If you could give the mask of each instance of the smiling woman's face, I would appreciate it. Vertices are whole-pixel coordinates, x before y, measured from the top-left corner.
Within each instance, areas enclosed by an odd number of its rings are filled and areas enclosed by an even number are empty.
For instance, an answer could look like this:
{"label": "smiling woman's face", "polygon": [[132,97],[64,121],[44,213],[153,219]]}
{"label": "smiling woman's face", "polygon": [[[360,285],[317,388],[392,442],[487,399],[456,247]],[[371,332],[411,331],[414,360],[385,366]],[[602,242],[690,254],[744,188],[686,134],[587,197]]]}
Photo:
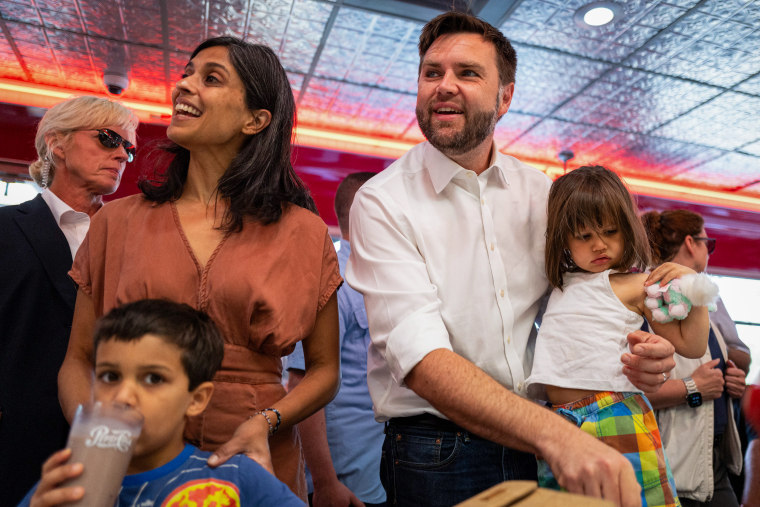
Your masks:
{"label": "smiling woman's face", "polygon": [[244,126],[251,120],[251,113],[245,106],[245,88],[229,57],[228,48],[223,46],[213,46],[200,51],[186,66],[183,76],[177,83],[172,95],[174,109],[171,122],[167,130],[167,135],[171,140],[187,149],[218,146],[231,146],[237,151],[245,136],[242,131]]}

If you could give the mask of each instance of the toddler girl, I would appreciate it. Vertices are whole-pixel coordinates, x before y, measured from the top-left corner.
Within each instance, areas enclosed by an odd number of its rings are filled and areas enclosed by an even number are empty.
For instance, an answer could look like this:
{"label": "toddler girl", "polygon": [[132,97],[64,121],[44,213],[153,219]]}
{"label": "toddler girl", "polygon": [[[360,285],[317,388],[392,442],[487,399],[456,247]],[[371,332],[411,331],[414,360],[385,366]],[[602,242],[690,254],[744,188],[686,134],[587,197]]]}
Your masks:
{"label": "toddler girl", "polygon": [[[575,170],[555,180],[549,193],[546,255],[546,272],[553,289],[537,338],[532,374],[527,381],[528,394],[533,397],[547,399],[556,411],[617,450],[631,461],[642,488],[642,505],[680,506],[650,403],[622,372],[621,355],[628,352],[627,335],[641,327],[644,316],[650,321],[654,332],[670,341],[679,355],[694,358],[705,353],[709,330],[708,314],[705,306],[695,306],[684,320],[661,324],[653,321],[650,309],[645,304],[645,287],[658,282],[663,285],[678,277],[695,274],[693,270],[675,263],[664,263],[649,274],[630,272],[632,268],[646,269],[650,256],[645,230],[637,216],[631,195],[618,177],[606,168],[586,166]],[[559,487],[547,464],[539,459],[539,484],[545,487]]]}

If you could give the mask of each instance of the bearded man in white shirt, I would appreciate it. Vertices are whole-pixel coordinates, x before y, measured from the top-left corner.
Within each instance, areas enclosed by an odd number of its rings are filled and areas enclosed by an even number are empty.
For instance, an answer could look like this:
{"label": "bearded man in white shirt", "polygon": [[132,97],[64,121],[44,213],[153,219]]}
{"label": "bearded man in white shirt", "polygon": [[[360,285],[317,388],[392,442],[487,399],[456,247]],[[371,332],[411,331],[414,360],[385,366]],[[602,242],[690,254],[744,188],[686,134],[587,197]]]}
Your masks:
{"label": "bearded man in white shirt", "polygon": [[[508,40],[494,27],[471,16],[450,12],[431,20],[421,31],[417,107],[418,122],[427,139],[362,187],[351,209],[350,230],[353,246],[346,277],[349,284],[364,295],[372,340],[368,360],[368,382],[378,421],[387,421],[381,475],[390,505],[453,505],[507,479],[535,479],[535,453],[547,460],[562,486],[570,491],[611,500],[618,505],[640,505],[639,487],[629,463],[623,456],[546,409],[521,397],[532,362],[532,333],[540,299],[548,286],[544,272],[546,201],[550,181],[543,173],[497,151],[492,138],[496,122],[507,112],[513,95],[516,55]],[[673,365],[673,347],[658,336],[638,332],[629,336],[632,352],[622,357],[624,371],[634,384],[646,391],[658,388]]]}

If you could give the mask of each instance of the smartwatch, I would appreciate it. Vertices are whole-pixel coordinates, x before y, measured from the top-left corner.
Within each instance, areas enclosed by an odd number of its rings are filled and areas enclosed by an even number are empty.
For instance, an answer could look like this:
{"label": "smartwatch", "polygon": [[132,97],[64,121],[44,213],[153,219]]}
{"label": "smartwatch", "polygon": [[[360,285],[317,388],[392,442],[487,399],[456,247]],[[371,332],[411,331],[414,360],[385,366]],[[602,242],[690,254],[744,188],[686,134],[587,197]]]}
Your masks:
{"label": "smartwatch", "polygon": [[687,390],[686,399],[688,406],[693,408],[701,406],[703,401],[701,393],[699,392],[696,384],[691,377],[685,377],[683,381]]}

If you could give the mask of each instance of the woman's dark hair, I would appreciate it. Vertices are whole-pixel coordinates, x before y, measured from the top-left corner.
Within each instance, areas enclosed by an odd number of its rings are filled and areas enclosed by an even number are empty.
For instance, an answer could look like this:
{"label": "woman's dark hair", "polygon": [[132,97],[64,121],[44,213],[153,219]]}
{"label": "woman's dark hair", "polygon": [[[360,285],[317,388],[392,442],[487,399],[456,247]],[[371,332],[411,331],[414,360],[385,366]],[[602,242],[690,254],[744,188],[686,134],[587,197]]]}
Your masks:
{"label": "woman's dark hair", "polygon": [[[228,49],[230,60],[245,88],[245,103],[249,110],[265,109],[271,113],[271,123],[260,132],[245,139],[240,150],[218,182],[217,189],[220,196],[229,202],[222,223],[222,229],[229,231],[240,231],[247,216],[266,224],[276,222],[281,216],[284,204],[292,203],[317,213],[316,207],[307,188],[295,172],[291,162],[291,139],[295,121],[295,102],[288,78],[275,53],[267,46],[249,43],[237,38],[224,36],[207,39],[192,52],[191,59],[204,49],[221,45]],[[178,199],[181,195],[187,176],[190,155],[187,149],[173,144],[166,148],[174,156],[165,173],[154,179],[143,177],[137,185],[148,200],[160,203]]]}
{"label": "woman's dark hair", "polygon": [[623,236],[623,252],[621,261],[612,268],[622,271],[627,271],[634,267],[644,270],[649,266],[650,250],[645,230],[637,215],[633,198],[625,186],[616,174],[601,166],[584,166],[562,176],[555,181],[550,190],[548,201],[548,217],[545,259],[547,277],[553,286],[561,289],[563,285],[562,277],[565,272],[583,271],[573,264],[568,252],[568,238],[584,228],[600,229],[609,225],[607,221],[612,220]]}
{"label": "woman's dark hair", "polygon": [[213,321],[208,315],[185,304],[159,299],[143,299],[114,308],[98,320],[94,332],[94,348],[96,352],[100,344],[112,340],[123,342],[130,342],[142,339],[146,334],[154,335],[178,347],[181,351],[180,360],[189,379],[190,392],[203,382],[211,381],[221,365],[224,354],[224,343],[221,333]]}
{"label": "woman's dark hair", "polygon": [[653,259],[655,264],[671,261],[678,253],[687,236],[698,237],[704,226],[704,220],[700,215],[689,210],[677,209],[679,210],[653,211],[645,213],[641,218],[648,235],[653,255]]}

